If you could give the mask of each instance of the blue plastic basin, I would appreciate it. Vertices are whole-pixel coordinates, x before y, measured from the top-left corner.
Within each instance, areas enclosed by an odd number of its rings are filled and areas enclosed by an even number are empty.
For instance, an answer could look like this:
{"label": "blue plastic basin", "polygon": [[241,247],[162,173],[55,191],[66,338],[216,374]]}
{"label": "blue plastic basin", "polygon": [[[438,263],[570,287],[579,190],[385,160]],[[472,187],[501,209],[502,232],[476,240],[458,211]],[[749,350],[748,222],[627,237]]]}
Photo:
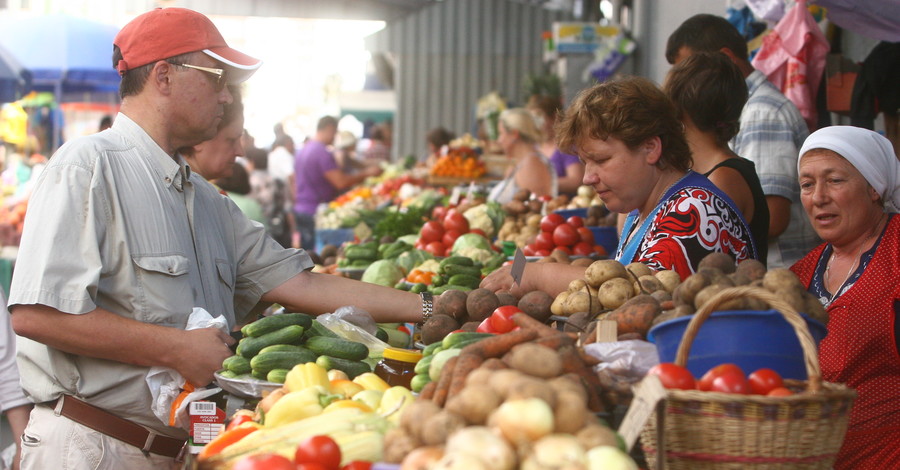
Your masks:
{"label": "blue plastic basin", "polygon": [[613,226],[590,226],[588,227],[593,233],[596,244],[602,246],[607,252],[610,258],[614,257],[618,243],[618,235],[617,228]]}
{"label": "blue plastic basin", "polygon": [[586,219],[588,210],[587,208],[576,208],[574,209],[562,209],[554,211],[556,213],[560,215],[564,218],[567,219],[572,216],[579,216]]}
{"label": "blue plastic basin", "polygon": [[[712,367],[725,363],[733,363],[741,367],[747,375],[760,368],[771,368],[785,378],[805,380],[807,376],[801,346],[794,330],[781,314],[774,310],[761,311],[728,311],[714,312],[701,326],[693,342],[686,366],[698,379]],[[648,340],[656,344],[661,362],[674,362],[678,348],[691,317],[687,316],[674,319],[658,324],[649,331]],[[823,324],[802,314],[817,346],[828,331]]]}

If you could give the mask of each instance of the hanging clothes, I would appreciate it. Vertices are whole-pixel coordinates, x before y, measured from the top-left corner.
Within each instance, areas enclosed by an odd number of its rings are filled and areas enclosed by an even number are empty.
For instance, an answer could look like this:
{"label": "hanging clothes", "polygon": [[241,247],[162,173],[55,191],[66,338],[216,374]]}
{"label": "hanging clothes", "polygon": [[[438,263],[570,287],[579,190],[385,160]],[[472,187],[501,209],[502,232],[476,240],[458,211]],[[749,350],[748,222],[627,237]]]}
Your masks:
{"label": "hanging clothes", "polygon": [[845,29],[873,39],[892,42],[900,42],[900,30],[897,26],[900,22],[900,2],[880,0],[817,0],[816,3],[820,6],[826,8],[829,20]]}
{"label": "hanging clothes", "polygon": [[752,61],[752,65],[759,70],[797,106],[811,131],[817,129],[817,120],[816,97],[825,65],[825,58],[831,47],[807,8],[805,0],[798,0],[796,4],[764,39],[759,52]]}
{"label": "hanging clothes", "polygon": [[900,43],[881,42],[872,50],[862,64],[859,74],[854,84],[850,108],[851,125],[873,130],[875,118],[880,110],[888,115],[897,115],[900,110],[900,61]]}

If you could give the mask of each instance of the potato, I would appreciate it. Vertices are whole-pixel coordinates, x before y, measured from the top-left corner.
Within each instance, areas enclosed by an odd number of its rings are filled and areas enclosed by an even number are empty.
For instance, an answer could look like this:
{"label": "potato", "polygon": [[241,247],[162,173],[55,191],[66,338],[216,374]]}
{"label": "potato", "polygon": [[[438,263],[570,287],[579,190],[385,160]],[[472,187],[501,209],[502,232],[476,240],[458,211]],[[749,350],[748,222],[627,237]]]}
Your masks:
{"label": "potato", "polygon": [[411,437],[412,435],[417,441],[420,434],[422,424],[436,414],[441,411],[440,407],[431,400],[416,400],[402,410],[400,418],[400,425]]}
{"label": "potato", "polygon": [[[702,289],[695,298],[694,306],[698,310],[714,296],[723,290],[733,286],[718,284],[713,284]],[[748,299],[744,298],[738,298],[719,304],[714,311],[733,310],[740,310],[748,308]]]}
{"label": "potato", "polygon": [[638,333],[645,337],[651,325],[654,318],[661,314],[660,304],[656,299],[649,295],[642,294],[631,299],[626,302],[618,308],[602,317],[603,320],[609,320],[616,321],[617,325],[617,334],[634,333]]}
{"label": "potato", "polygon": [[741,262],[737,265],[736,272],[746,275],[751,281],[764,278],[763,277],[766,273],[766,267],[761,261],[753,259],[749,259]]}
{"label": "potato", "polygon": [[585,278],[590,285],[594,287],[599,287],[605,282],[614,278],[619,278],[628,279],[628,274],[624,265],[615,260],[599,260],[592,263],[585,271]]}
{"label": "potato", "polygon": [[623,278],[614,278],[608,280],[601,285],[598,290],[598,297],[604,308],[609,309],[614,309],[619,307],[625,303],[628,299],[634,297],[634,288],[630,281]]}
{"label": "potato", "polygon": [[642,263],[638,262],[632,262],[625,266],[626,271],[627,271],[634,277],[630,278],[633,280],[638,279],[643,276],[652,276],[653,272],[648,266]]}
{"label": "potato", "polygon": [[526,220],[526,225],[530,227],[539,227],[540,225],[541,218],[542,218],[540,214],[528,214]]}
{"label": "potato", "polygon": [[514,200],[522,202],[528,201],[530,199],[531,195],[530,191],[527,189],[521,189],[517,191],[513,197],[513,201]]}
{"label": "potato", "polygon": [[661,303],[672,300],[672,294],[665,290],[658,290],[651,293],[651,295]]}
{"label": "potato", "polygon": [[477,328],[480,324],[482,322],[474,321],[468,321],[460,326],[460,330],[467,332],[476,332]]}
{"label": "potato", "polygon": [[448,316],[458,321],[465,321],[467,313],[467,293],[456,289],[451,289],[444,292],[434,299],[435,314],[440,314]]}
{"label": "potato", "polygon": [[506,399],[509,400],[533,398],[537,398],[542,400],[548,404],[551,408],[555,408],[557,400],[556,394],[552,387],[544,380],[538,379],[534,377],[524,375],[516,380],[510,385]]}
{"label": "potato", "polygon": [[589,288],[586,280],[582,279],[575,279],[569,282],[567,287],[567,291],[571,292],[578,291],[584,291]]}
{"label": "potato", "polygon": [[735,286],[744,286],[749,285],[752,280],[746,275],[748,274],[738,271],[727,275],[726,277],[732,281]]}
{"label": "potato", "polygon": [[506,291],[501,291],[496,293],[500,306],[511,305],[517,305],[518,299],[512,294]]}
{"label": "potato", "polygon": [[489,386],[502,398],[507,398],[513,384],[517,382],[520,379],[527,376],[521,372],[513,369],[503,369],[495,371],[489,378]]}
{"label": "potato", "polygon": [[583,428],[588,414],[587,406],[585,401],[581,400],[578,394],[568,391],[564,391],[561,393],[557,394],[556,406],[554,408],[554,432],[572,434]]}
{"label": "potato", "polygon": [[807,304],[803,295],[804,290],[793,287],[787,287],[774,290],[773,293],[782,300],[789,304],[798,312],[803,312],[806,308]]}
{"label": "potato", "polygon": [[672,293],[677,286],[681,283],[681,277],[676,271],[672,270],[665,270],[655,273],[654,275],[660,282],[664,288],[667,292]]}
{"label": "potato", "polygon": [[490,379],[494,372],[493,369],[482,367],[478,367],[467,375],[465,379],[466,387],[473,386],[488,386]]}
{"label": "potato", "polygon": [[591,424],[586,426],[576,433],[576,437],[584,449],[591,449],[600,446],[607,446],[618,447],[618,439],[615,432],[608,427],[598,424]]}
{"label": "potato", "polygon": [[547,321],[552,314],[550,308],[554,300],[554,298],[545,292],[541,291],[532,291],[524,295],[518,302],[518,308],[533,318],[543,323]]}
{"label": "potato", "polygon": [[573,393],[578,396],[581,401],[586,404],[588,400],[588,392],[578,376],[573,373],[569,373],[550,379],[547,383],[551,386],[558,396],[562,393]]}
{"label": "potato", "polygon": [[697,265],[697,269],[705,268],[707,267],[720,269],[724,274],[732,274],[736,268],[734,260],[731,255],[717,251],[718,252],[711,253],[703,257]]}
{"label": "potato", "polygon": [[501,403],[501,399],[488,385],[467,385],[460,393],[454,396],[450,397],[446,405],[446,409],[461,416],[470,425],[480,425],[485,423],[489,414],[495,410]]}
{"label": "potato", "polygon": [[502,207],[508,214],[517,215],[526,212],[526,205],[521,201],[514,199],[509,202]]}
{"label": "potato", "polygon": [[673,300],[676,305],[684,304],[693,306],[695,297],[698,292],[711,283],[711,280],[709,276],[703,273],[698,272],[685,279],[673,292]]}
{"label": "potato", "polygon": [[654,275],[645,275],[639,277],[637,281],[634,284],[634,289],[635,295],[643,293],[649,294],[664,289],[662,284]]}
{"label": "potato", "polygon": [[563,366],[562,361],[558,353],[553,349],[534,343],[527,342],[515,346],[507,353],[504,356],[503,361],[512,368],[532,376],[545,379],[558,376],[562,373]]}
{"label": "potato", "polygon": [[465,305],[468,315],[468,320],[480,322],[491,315],[494,310],[500,306],[500,301],[495,293],[485,288],[478,288],[469,292],[466,298]]}
{"label": "potato", "polygon": [[459,328],[459,323],[451,317],[441,314],[436,314],[424,323],[422,330],[422,342],[427,345],[441,340],[449,333]]}
{"label": "potato", "polygon": [[567,316],[579,312],[584,312],[597,313],[604,307],[597,297],[592,296],[586,292],[582,291],[568,293],[563,305],[563,316]]}
{"label": "potato", "polygon": [[552,315],[565,316],[566,314],[565,307],[569,292],[563,291],[558,294],[551,305],[550,310]]}
{"label": "potato", "polygon": [[407,455],[415,451],[420,444],[417,439],[412,436],[407,432],[400,428],[393,428],[386,432],[384,438],[384,449],[383,458],[385,462],[392,463],[401,463]]}
{"label": "potato", "polygon": [[791,288],[801,291],[805,290],[799,279],[793,272],[786,268],[776,268],[768,271],[763,277],[763,287],[772,292],[779,290],[783,290]]}
{"label": "potato", "polygon": [[460,415],[446,410],[442,410],[423,423],[420,436],[418,436],[423,443],[427,445],[441,445],[445,444],[448,437],[457,430],[465,427],[466,422]]}
{"label": "potato", "polygon": [[687,305],[679,305],[673,309],[664,311],[654,319],[651,323],[651,328],[656,325],[672,319],[691,315],[695,313],[692,307]]}
{"label": "potato", "polygon": [[572,260],[570,264],[573,266],[583,267],[587,268],[591,264],[595,261],[594,260],[584,257],[586,258],[579,258]]}

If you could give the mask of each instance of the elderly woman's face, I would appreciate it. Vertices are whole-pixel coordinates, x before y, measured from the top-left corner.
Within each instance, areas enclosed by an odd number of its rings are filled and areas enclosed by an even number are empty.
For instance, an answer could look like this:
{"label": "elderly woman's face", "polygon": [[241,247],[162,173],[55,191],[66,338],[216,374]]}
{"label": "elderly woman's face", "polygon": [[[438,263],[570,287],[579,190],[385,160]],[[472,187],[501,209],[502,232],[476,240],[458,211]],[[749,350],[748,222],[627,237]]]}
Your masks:
{"label": "elderly woman's face", "polygon": [[822,149],[812,149],[801,157],[799,168],[799,181],[801,189],[801,201],[813,227],[821,238],[830,243],[845,243],[869,234],[872,229],[872,220],[883,212],[877,201],[879,196],[871,187],[859,171],[848,161],[833,151]]}
{"label": "elderly woman's face", "polygon": [[652,184],[642,184],[652,180],[655,168],[644,152],[631,150],[623,141],[613,137],[604,140],[589,138],[585,140],[580,148],[579,156],[585,165],[584,184],[592,186],[610,210],[615,212],[624,213],[643,208],[652,189]]}

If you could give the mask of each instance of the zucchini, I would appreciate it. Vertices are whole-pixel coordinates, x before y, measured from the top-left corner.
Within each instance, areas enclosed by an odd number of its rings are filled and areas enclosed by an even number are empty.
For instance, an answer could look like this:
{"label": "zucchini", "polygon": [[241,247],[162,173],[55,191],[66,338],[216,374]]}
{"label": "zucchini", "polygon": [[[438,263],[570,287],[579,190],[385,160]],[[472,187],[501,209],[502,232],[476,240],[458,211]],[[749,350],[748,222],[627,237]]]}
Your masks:
{"label": "zucchini", "polygon": [[249,373],[251,372],[251,366],[248,359],[239,355],[235,355],[224,359],[222,366],[224,369],[237,375]]}
{"label": "zucchini", "polygon": [[241,328],[242,334],[246,337],[258,337],[263,335],[280,329],[290,325],[299,325],[308,330],[311,325],[313,318],[309,315],[301,313],[290,313],[268,316],[248,324]]}
{"label": "zucchini", "polygon": [[269,382],[279,383],[283,384],[288,373],[290,369],[273,369],[267,373],[266,378]]}
{"label": "zucchini", "polygon": [[250,360],[250,364],[254,372],[268,373],[270,371],[276,369],[287,369],[289,370],[298,364],[310,362],[314,362],[317,358],[316,354],[308,350],[301,351],[276,351],[258,354]]}
{"label": "zucchini", "polygon": [[351,380],[357,376],[367,372],[372,372],[372,368],[365,362],[353,360],[349,360],[331,356],[323,355],[316,360],[316,364],[328,370],[336,369],[345,373]]}
{"label": "zucchini", "polygon": [[253,358],[265,347],[277,344],[288,344],[295,343],[301,340],[305,329],[299,325],[290,325],[258,337],[246,337],[240,340],[236,352],[240,355],[248,359]]}
{"label": "zucchini", "polygon": [[307,339],[305,346],[311,351],[319,355],[324,355],[351,360],[360,360],[365,359],[368,355],[368,349],[364,344],[340,338],[333,338],[321,336],[318,336]]}
{"label": "zucchini", "polygon": [[483,339],[494,335],[489,333],[467,332],[454,332],[456,333],[451,333],[444,337],[442,341],[439,343],[443,349],[446,349],[462,347],[462,343],[472,344],[468,341],[476,339]]}
{"label": "zucchini", "polygon": [[258,354],[264,354],[270,352],[280,351],[285,352],[289,352],[308,351],[308,349],[303,347],[303,346],[291,344],[275,344],[273,345],[264,347]]}

